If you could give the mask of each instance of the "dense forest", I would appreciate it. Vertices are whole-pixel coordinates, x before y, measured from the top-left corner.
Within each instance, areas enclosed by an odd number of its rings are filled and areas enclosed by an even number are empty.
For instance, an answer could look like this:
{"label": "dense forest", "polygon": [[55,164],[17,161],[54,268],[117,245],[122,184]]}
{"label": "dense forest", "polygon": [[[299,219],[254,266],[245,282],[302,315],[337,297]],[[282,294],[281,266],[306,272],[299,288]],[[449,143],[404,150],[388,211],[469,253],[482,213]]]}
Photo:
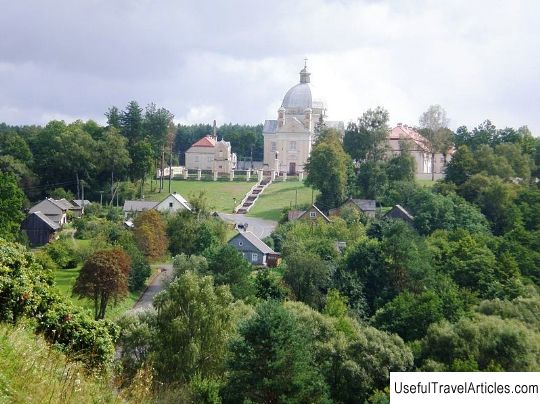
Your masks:
{"label": "dense forest", "polygon": [[[540,371],[540,189],[539,185],[540,143],[525,127],[497,129],[489,120],[472,129],[461,127],[452,133],[444,124],[420,127],[433,150],[453,148],[444,179],[426,186],[414,180],[414,163],[405,143],[401,155],[389,156],[385,145],[389,114],[382,108],[366,112],[341,135],[321,125],[309,162],[306,183],[319,191],[316,203],[325,211],[341,205],[349,196],[378,200],[378,214],[372,218],[346,208],[329,223],[288,222],[285,217],[265,242],[283,257],[278,268],[254,268],[227,241],[227,225],[212,215],[203,193],[192,198],[193,211],[163,216],[154,211],[138,216],[133,230],[123,228],[121,215],[112,207],[95,209],[76,222],[77,236],[95,241],[84,255],[68,252],[85,265],[81,271],[95,274],[103,266],[115,267],[119,294],[138,282],[130,273],[135,262],[144,281],[146,264],[170,253],[174,269],[169,284],[154,300],[155,309],[125,316],[114,322],[100,319],[96,296],[96,321],[55,294],[50,272],[58,253],[51,246],[35,255],[16,242],[24,197],[31,199],[57,187],[76,193],[76,176],[91,188],[109,184],[112,178],[142,180],[156,165],[160,151],[172,145],[177,152],[212,129],[208,126],[170,127],[170,114],[150,105],[144,113],[132,103],[122,112],[110,108],[107,128],[91,122],[51,122],[43,128],[2,126],[0,137],[2,182],[0,192],[2,207],[16,206],[0,216],[0,284],[0,321],[14,323],[33,318],[35,331],[88,368],[114,379],[115,393],[128,401],[227,403],[249,402],[260,403],[387,403],[390,371]],[[260,139],[260,128],[225,125],[219,129],[245,155]],[[398,203],[414,217],[411,222],[385,218],[384,213]],[[73,291],[91,299],[96,287],[91,277],[79,281]],[[138,111],[140,126],[134,125],[129,111]]]}

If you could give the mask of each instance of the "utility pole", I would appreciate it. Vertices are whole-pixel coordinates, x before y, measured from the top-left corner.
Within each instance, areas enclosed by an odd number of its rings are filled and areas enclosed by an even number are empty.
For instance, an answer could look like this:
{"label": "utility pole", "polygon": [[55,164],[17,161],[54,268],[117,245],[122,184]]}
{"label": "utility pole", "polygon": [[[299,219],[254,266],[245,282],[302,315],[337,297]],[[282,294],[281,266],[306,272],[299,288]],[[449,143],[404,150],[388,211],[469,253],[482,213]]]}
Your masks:
{"label": "utility pole", "polygon": [[298,192],[298,188],[296,188],[295,191],[295,209],[297,209]]}
{"label": "utility pole", "polygon": [[172,142],[170,146],[169,163],[169,187],[168,191],[170,195],[171,192],[171,188],[172,172]]}
{"label": "utility pole", "polygon": [[161,193],[164,187],[163,179],[164,169],[164,146],[162,146],[161,160],[160,177],[160,188],[159,192]]}
{"label": "utility pole", "polygon": [[103,206],[103,201],[102,203],[103,199],[103,195],[104,191],[100,191],[100,206]]}

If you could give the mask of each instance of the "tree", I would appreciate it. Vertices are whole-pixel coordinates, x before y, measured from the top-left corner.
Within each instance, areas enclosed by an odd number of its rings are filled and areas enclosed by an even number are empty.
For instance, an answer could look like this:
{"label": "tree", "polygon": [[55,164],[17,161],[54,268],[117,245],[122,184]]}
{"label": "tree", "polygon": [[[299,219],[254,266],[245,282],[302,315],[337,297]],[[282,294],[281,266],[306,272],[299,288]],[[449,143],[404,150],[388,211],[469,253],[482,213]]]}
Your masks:
{"label": "tree", "polygon": [[98,143],[98,149],[101,157],[100,162],[100,170],[110,173],[111,185],[111,202],[112,204],[114,182],[116,174],[116,179],[122,178],[122,176],[126,174],[129,167],[132,162],[127,147],[127,142],[126,138],[122,136],[116,128],[113,127],[106,130],[102,139]]}
{"label": "tree", "polygon": [[269,269],[268,269],[258,271],[255,281],[255,293],[256,297],[265,300],[273,300],[282,301],[289,296],[289,291],[279,275]]}
{"label": "tree", "polygon": [[421,343],[420,358],[425,363],[430,360],[438,362],[444,365],[443,369],[459,371],[459,366],[468,361],[473,370],[524,371],[532,371],[538,369],[540,362],[537,347],[540,340],[540,333],[530,330],[522,323],[513,319],[502,319],[496,316],[486,316],[477,314],[471,318],[464,317],[454,324],[444,321],[429,328],[428,333]]}
{"label": "tree", "polygon": [[449,121],[447,117],[446,112],[440,105],[431,105],[426,112],[422,114],[419,120],[421,130],[419,131],[427,141],[426,147],[427,146],[431,154],[432,180],[434,180],[435,170],[435,153],[441,153],[445,156],[450,147],[452,146],[453,134],[448,128]]}
{"label": "tree", "polygon": [[233,298],[227,285],[215,287],[211,276],[201,276],[191,271],[186,271],[173,281],[167,289],[156,296],[153,302],[157,312],[154,322],[156,330],[153,342],[154,358],[154,367],[157,373],[157,378],[161,381],[169,383],[177,382],[184,383],[188,382],[197,375],[205,378],[218,376],[223,373],[227,342],[231,335],[233,327],[233,309],[232,304]]}
{"label": "tree", "polygon": [[347,174],[348,168],[351,163],[350,159],[344,151],[339,140],[337,133],[333,133],[320,142],[313,148],[305,168],[308,173],[305,183],[317,189],[321,192],[317,198],[317,202],[320,207],[326,210],[340,205],[346,197],[347,187]]}
{"label": "tree", "polygon": [[388,178],[385,163],[378,161],[366,161],[360,165],[358,172],[357,181],[359,191],[361,196],[367,199],[381,199],[385,193],[388,186]]}
{"label": "tree", "polygon": [[227,244],[212,252],[209,262],[208,269],[209,274],[213,275],[216,285],[229,285],[233,296],[238,299],[244,299],[254,295],[254,286],[251,277],[251,265],[246,261],[241,253],[236,250],[233,246]]}
{"label": "tree", "polygon": [[224,394],[226,403],[253,402],[275,403],[280,402],[327,402],[327,387],[313,359],[309,341],[305,337],[305,330],[299,327],[292,315],[287,312],[279,302],[269,301],[259,305],[254,316],[240,326],[239,335],[230,345],[231,358],[227,363],[229,378]]}
{"label": "tree", "polygon": [[357,123],[349,123],[344,135],[343,144],[344,150],[354,159],[361,162],[368,161],[378,161],[383,160],[386,156],[388,146],[387,141],[389,128],[388,125],[389,116],[388,111],[381,107],[378,107],[374,110],[368,110],[359,118]]}
{"label": "tree", "polygon": [[165,223],[161,215],[158,211],[152,209],[141,213],[134,219],[134,234],[136,242],[140,250],[150,259],[158,259],[163,257],[167,251],[168,243],[165,227]]}
{"label": "tree", "polygon": [[10,174],[0,172],[0,237],[10,241],[18,238],[20,225],[24,218],[23,209],[25,197],[18,185],[14,176]]}
{"label": "tree", "polygon": [[397,155],[389,159],[386,166],[386,171],[389,181],[414,181],[416,168],[416,163],[414,158],[409,151],[408,144],[405,142],[400,142],[400,153]]}
{"label": "tree", "polygon": [[[136,101],[131,101],[127,106],[125,110],[121,112],[119,118],[119,122],[121,126],[121,132],[128,140],[130,147],[134,145],[138,142],[142,140],[143,136],[143,124],[142,109]],[[132,154],[132,158],[135,162],[134,156]]]}
{"label": "tree", "polygon": [[455,183],[456,185],[460,185],[467,181],[475,172],[476,162],[473,154],[470,148],[465,145],[461,145],[454,154],[452,160],[448,164],[446,168],[446,174],[445,181]]}
{"label": "tree", "polygon": [[85,262],[73,287],[73,293],[80,296],[89,298],[94,301],[94,314],[96,320],[104,318],[107,306],[111,299],[116,300],[127,295],[128,285],[128,276],[131,264],[129,258],[122,249],[116,248],[115,249],[98,251],[91,255]]}
{"label": "tree", "polygon": [[152,144],[154,155],[157,158],[161,156],[161,152],[164,151],[164,147],[167,139],[167,135],[169,131],[169,126],[175,116],[164,108],[157,108],[154,103],[150,103],[145,110],[143,122],[143,132],[149,139]]}
{"label": "tree", "polygon": [[330,285],[331,271],[329,264],[321,260],[316,254],[297,251],[299,252],[292,254],[286,257],[286,267],[283,279],[294,293],[297,299],[317,309],[323,308],[326,292]]}
{"label": "tree", "polygon": [[144,184],[146,177],[151,171],[153,167],[153,153],[152,146],[149,141],[145,140],[140,140],[133,145],[130,150],[130,154],[132,162],[130,168],[130,172],[133,177],[137,179],[141,180],[141,196],[143,196],[144,190]]}
{"label": "tree", "polygon": [[104,115],[106,116],[107,120],[107,124],[108,126],[113,128],[120,129],[121,127],[121,114],[119,110],[116,106],[111,106],[108,110]]}

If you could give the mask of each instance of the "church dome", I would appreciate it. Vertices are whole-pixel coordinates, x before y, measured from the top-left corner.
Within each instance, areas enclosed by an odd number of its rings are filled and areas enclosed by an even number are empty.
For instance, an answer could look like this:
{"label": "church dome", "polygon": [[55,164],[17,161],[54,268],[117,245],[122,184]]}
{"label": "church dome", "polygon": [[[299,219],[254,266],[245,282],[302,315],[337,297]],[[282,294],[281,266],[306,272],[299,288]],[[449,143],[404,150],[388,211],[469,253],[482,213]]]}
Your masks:
{"label": "church dome", "polygon": [[315,109],[324,109],[324,103],[316,95],[316,91],[310,83],[310,77],[311,73],[308,72],[306,66],[305,66],[300,72],[300,82],[287,91],[283,100],[281,107],[289,110],[293,109],[303,111],[308,108]]}

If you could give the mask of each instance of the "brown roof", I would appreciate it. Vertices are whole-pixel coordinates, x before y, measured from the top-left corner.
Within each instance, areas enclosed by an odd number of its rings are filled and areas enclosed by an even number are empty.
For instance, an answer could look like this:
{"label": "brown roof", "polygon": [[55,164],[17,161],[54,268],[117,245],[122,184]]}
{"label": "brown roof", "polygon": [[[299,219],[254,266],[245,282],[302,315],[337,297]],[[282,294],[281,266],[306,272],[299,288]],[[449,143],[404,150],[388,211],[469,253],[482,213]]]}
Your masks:
{"label": "brown roof", "polygon": [[212,136],[208,135],[206,135],[206,136],[200,139],[191,146],[192,147],[215,147],[216,143],[216,141]]}

